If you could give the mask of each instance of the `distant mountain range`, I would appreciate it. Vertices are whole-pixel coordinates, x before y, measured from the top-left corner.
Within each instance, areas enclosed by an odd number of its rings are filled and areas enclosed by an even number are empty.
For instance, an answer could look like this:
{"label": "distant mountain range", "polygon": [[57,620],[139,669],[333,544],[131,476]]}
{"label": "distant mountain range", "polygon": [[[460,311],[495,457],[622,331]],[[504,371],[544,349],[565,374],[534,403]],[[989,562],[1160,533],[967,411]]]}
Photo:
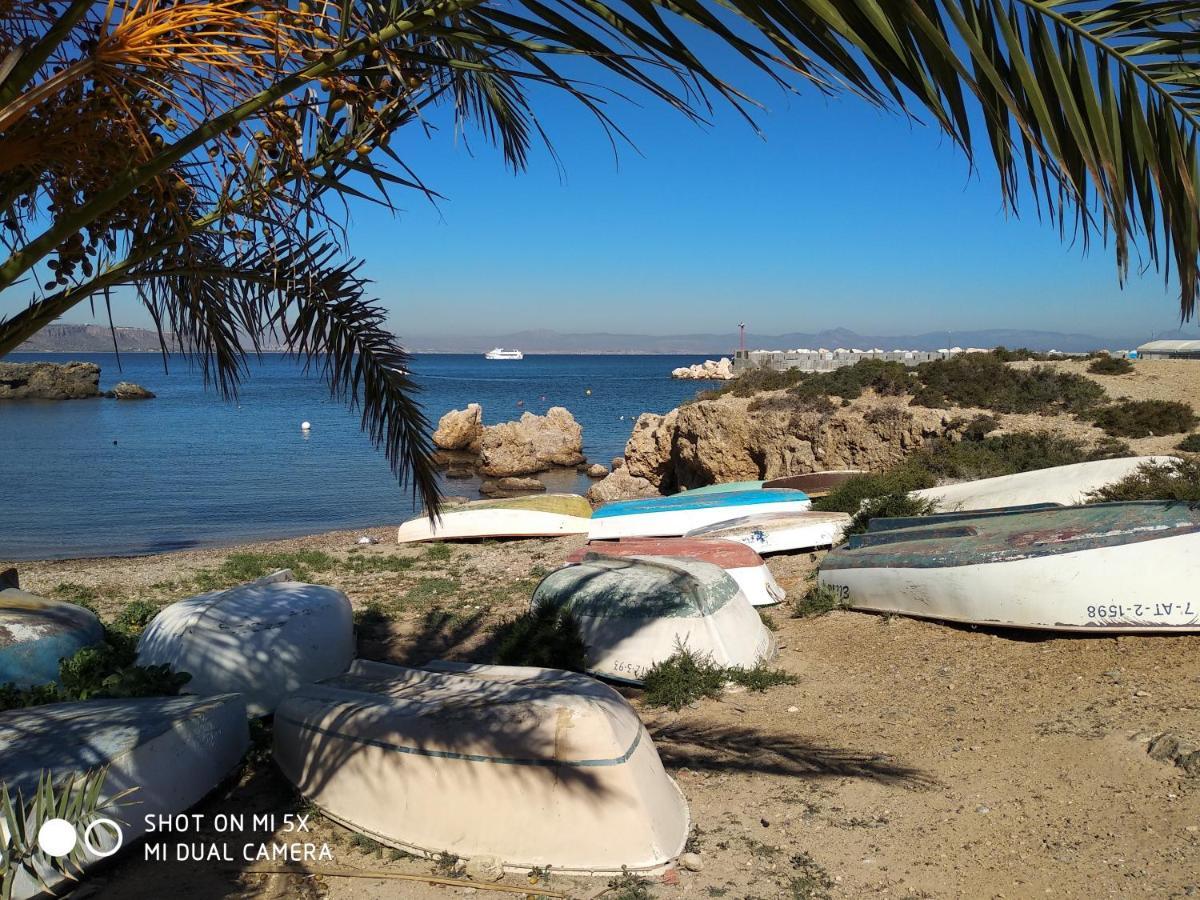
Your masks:
{"label": "distant mountain range", "polygon": [[[1150,339],[1200,338],[1195,332],[1171,331],[1151,335],[1103,338],[1088,334],[1016,329],[996,329],[930,332],[907,335],[864,335],[843,327],[813,333],[795,332],[777,335],[747,333],[746,346],[752,349],[838,348],[934,350],[950,346],[991,348],[997,346],[1076,352],[1100,349],[1130,349]],[[497,346],[529,353],[731,355],[738,344],[737,334],[652,335],[611,333],[568,333],[551,330],[528,330],[502,334],[443,336],[404,335],[404,345],[413,353],[483,353]],[[99,325],[59,324],[49,326],[17,349],[22,352],[100,353],[113,351],[113,336],[108,327]],[[116,346],[123,352],[156,352],[160,348],[157,333],[146,328],[116,327]]]}

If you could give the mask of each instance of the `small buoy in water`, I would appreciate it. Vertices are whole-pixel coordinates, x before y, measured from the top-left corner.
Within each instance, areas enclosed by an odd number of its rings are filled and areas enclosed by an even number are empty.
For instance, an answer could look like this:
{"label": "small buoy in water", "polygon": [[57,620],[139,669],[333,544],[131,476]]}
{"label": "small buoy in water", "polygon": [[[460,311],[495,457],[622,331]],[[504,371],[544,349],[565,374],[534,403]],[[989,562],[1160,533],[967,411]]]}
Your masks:
{"label": "small buoy in water", "polygon": [[541,395],[539,399],[541,400],[539,401],[544,401],[546,400],[546,396],[545,395]]}
{"label": "small buoy in water", "polygon": [[520,407],[524,406],[524,400],[520,400],[516,402],[516,406]]}
{"label": "small buoy in water", "polygon": [[589,396],[592,394],[592,390],[589,388],[585,390],[585,395]]}
{"label": "small buoy in water", "polygon": [[114,439],[112,442],[112,443],[114,446],[118,444],[118,441]]}
{"label": "small buoy in water", "polygon": [[311,424],[307,421],[303,421],[300,426],[302,431],[309,431],[311,428]]}

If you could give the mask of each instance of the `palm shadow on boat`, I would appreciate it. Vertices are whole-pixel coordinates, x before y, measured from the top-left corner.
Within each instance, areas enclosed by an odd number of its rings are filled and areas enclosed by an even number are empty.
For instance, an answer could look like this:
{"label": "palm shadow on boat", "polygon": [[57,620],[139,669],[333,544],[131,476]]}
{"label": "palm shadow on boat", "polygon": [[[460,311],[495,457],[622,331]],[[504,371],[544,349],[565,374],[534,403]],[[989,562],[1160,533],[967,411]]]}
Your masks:
{"label": "palm shadow on boat", "polygon": [[905,765],[882,753],[867,753],[820,744],[789,732],[767,731],[742,726],[690,721],[677,721],[662,725],[646,724],[664,765],[671,770],[686,768],[693,771],[751,773],[808,779],[851,778],[910,788],[926,788],[935,785],[935,780],[920,769]]}

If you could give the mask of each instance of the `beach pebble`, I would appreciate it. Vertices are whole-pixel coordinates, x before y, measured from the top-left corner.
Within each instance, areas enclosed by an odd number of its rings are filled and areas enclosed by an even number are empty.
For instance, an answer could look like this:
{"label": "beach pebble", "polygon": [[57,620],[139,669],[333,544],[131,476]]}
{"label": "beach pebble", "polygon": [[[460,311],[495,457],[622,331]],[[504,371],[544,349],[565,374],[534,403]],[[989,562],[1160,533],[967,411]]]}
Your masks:
{"label": "beach pebble", "polygon": [[681,855],[678,860],[680,867],[688,871],[699,872],[703,870],[703,861],[699,853],[689,852]]}
{"label": "beach pebble", "polygon": [[991,812],[990,808],[985,805],[981,805],[976,808],[976,812],[982,815],[988,814]]}
{"label": "beach pebble", "polygon": [[502,862],[498,857],[489,856],[473,857],[467,863],[465,869],[466,875],[473,880],[491,882],[499,881],[503,877],[504,873]]}

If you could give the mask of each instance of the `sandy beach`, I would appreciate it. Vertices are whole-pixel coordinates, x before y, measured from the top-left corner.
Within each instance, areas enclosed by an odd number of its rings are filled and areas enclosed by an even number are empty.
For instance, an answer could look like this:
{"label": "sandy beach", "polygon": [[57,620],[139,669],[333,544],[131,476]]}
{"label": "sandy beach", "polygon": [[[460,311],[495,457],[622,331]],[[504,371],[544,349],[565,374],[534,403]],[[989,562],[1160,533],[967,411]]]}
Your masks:
{"label": "sandy beach", "polygon": [[[845,611],[801,620],[786,603],[768,611],[782,648],[777,663],[800,680],[762,693],[738,692],[673,713],[643,707],[637,690],[625,691],[649,727],[660,754],[690,803],[702,871],[677,871],[648,887],[654,897],[866,897],[1187,896],[1200,889],[1195,859],[1200,846],[1200,796],[1195,778],[1147,754],[1146,739],[1161,732],[1200,736],[1200,636],[1092,638],[974,629]],[[242,547],[141,557],[22,563],[23,584],[37,593],[91,588],[105,618],[133,599],[165,601],[188,595],[246,554],[327,554],[334,567],[308,576],[346,591],[358,610],[371,611],[358,630],[360,656],[418,665],[431,658],[486,659],[493,625],[524,610],[538,576],[559,564],[583,538],[473,544],[396,547],[391,527],[367,531],[381,543],[360,548],[353,543],[363,532],[342,532]],[[107,897],[439,897],[469,889],[360,878],[244,874],[245,864],[142,862],[137,848],[93,881]],[[200,812],[284,812],[302,804],[262,754],[199,808]],[[309,839],[327,842],[338,866],[411,874],[431,872],[434,864],[357,846],[352,832],[322,819]],[[815,568],[817,554],[771,558],[770,568],[787,591],[800,595]],[[606,880],[552,877],[538,886],[514,872],[503,883],[591,898],[606,888]]]}

